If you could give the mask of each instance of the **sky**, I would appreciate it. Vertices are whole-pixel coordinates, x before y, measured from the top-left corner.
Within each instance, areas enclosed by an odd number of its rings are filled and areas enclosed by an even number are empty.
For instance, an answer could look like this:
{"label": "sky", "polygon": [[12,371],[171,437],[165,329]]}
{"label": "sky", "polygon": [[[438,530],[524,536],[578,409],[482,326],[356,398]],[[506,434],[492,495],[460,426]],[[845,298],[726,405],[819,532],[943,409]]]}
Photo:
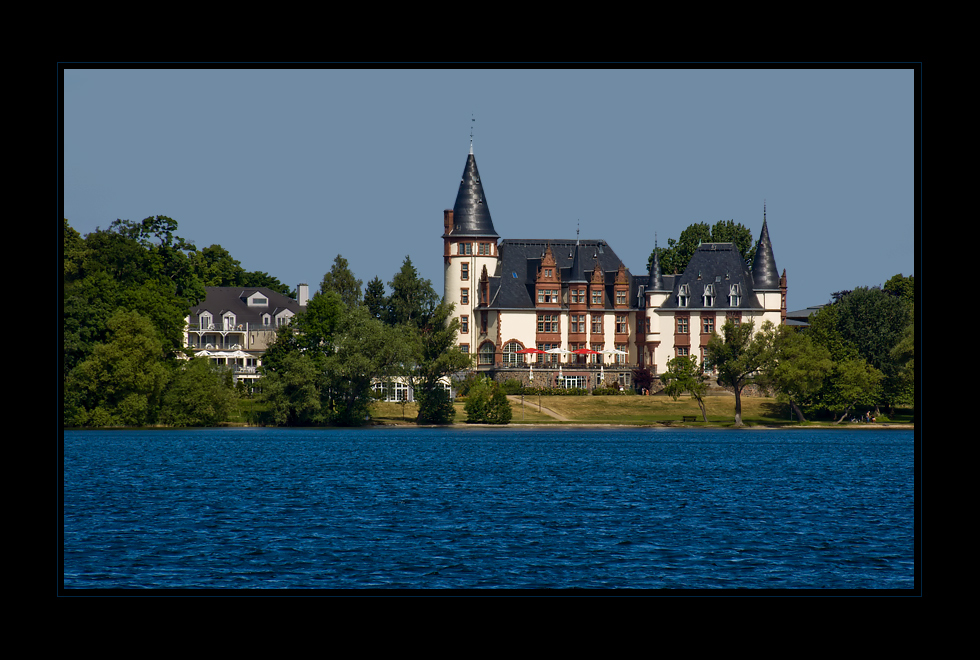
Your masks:
{"label": "sky", "polygon": [[643,275],[655,241],[663,247],[692,223],[734,220],[760,236],[764,206],[777,269],[787,274],[789,311],[826,303],[834,291],[883,284],[895,274],[915,275],[917,224],[916,78],[912,67],[857,68],[341,69],[322,68],[108,69],[65,68],[63,82],[63,214],[83,236],[118,220],[167,215],[178,222],[177,234],[200,248],[220,244],[248,271],[265,271],[291,287],[308,282],[312,296],[339,253],[365,284],[376,276],[389,283],[408,255],[421,276],[443,293],[443,210],[453,206],[471,141],[493,222],[500,239],[574,239],[579,226],[582,240],[604,239],[634,275]]}

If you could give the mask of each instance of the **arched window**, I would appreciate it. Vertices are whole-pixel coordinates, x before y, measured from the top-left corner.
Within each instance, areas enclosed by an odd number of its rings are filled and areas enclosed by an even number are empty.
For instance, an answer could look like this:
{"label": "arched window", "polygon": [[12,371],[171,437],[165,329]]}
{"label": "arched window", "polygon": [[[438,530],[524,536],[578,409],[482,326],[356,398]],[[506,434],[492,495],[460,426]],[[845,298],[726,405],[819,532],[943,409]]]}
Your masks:
{"label": "arched window", "polygon": [[479,349],[479,364],[484,365],[490,365],[494,364],[494,360],[496,348],[492,341],[487,341],[482,344]]}
{"label": "arched window", "polygon": [[513,341],[504,345],[503,352],[503,362],[505,366],[516,366],[525,364],[525,354],[518,354],[517,351],[523,350],[524,346],[519,343],[521,342]]}

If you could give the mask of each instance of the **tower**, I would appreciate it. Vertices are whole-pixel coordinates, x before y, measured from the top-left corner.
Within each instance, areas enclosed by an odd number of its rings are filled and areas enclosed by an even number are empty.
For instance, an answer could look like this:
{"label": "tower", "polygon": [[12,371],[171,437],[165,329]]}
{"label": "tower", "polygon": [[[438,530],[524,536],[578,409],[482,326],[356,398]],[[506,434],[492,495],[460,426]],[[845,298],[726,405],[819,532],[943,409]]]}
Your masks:
{"label": "tower", "polygon": [[785,320],[786,308],[786,283],[785,270],[781,278],[776,266],[766,218],[766,209],[764,203],[763,224],[753,262],[751,272],[755,293],[765,312],[779,312],[780,323]]}
{"label": "tower", "polygon": [[494,228],[474,154],[471,135],[470,150],[465,164],[453,209],[444,211],[444,300],[455,304],[454,315],[460,320],[459,345],[465,352],[476,352],[481,344],[496,336],[496,331],[488,309],[489,286],[480,286],[481,279],[497,276],[499,268],[498,235]]}

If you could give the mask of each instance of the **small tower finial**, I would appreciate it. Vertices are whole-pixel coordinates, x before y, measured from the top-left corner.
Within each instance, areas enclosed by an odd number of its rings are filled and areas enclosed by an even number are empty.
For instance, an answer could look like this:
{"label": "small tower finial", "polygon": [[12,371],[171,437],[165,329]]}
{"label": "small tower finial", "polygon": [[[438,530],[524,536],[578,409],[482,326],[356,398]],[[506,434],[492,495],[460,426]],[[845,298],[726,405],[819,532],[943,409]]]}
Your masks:
{"label": "small tower finial", "polygon": [[475,123],[475,117],[473,117],[471,112],[471,120],[470,143],[470,150],[469,152],[472,156],[473,152],[473,123]]}
{"label": "small tower finial", "polygon": [[576,245],[580,244],[579,243],[580,222],[580,220],[577,220],[576,239]]}

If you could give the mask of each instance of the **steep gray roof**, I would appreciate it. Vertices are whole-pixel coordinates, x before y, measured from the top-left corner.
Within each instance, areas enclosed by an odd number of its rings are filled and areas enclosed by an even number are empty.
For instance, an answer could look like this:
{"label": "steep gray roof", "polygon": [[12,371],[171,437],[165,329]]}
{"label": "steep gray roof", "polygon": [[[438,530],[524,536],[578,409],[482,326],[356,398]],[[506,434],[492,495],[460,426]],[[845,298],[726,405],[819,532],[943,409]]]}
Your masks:
{"label": "steep gray roof", "polygon": [[780,280],[775,261],[764,212],[764,221],[752,267],[752,275],[756,289],[778,289]]}
{"label": "steep gray roof", "polygon": [[467,158],[453,210],[453,224],[452,235],[498,237],[492,222],[475,157],[471,151]]}
{"label": "steep gray roof", "polygon": [[[735,245],[731,243],[702,243],[695,252],[683,274],[671,278],[672,294],[663,304],[662,309],[762,309],[754,292],[753,279]],[[713,305],[706,307],[702,301],[706,285],[710,285],[715,289]],[[682,308],[678,303],[678,293],[686,285],[690,298],[687,306]],[[737,285],[740,298],[738,305],[731,305],[729,298],[732,285]]]}
{"label": "steep gray roof", "polygon": [[[615,278],[622,261],[603,240],[564,240],[506,239],[500,242],[499,250],[501,258],[500,277],[491,278],[490,307],[497,309],[523,309],[535,307],[535,282],[545,250],[549,244],[559,270],[563,289],[570,282],[589,282],[597,260],[604,275],[604,300],[608,308],[612,308]],[[627,268],[626,273],[630,289],[630,307],[636,307],[634,279]]]}
{"label": "steep gray roof", "polygon": [[[247,323],[261,326],[262,315],[267,313],[274,317],[286,308],[296,315],[305,310],[297,301],[284,295],[264,287],[206,287],[206,299],[190,309],[190,315],[193,319],[198,316],[204,311],[210,312],[216,319],[221,317],[225,312],[230,311],[236,315],[236,323]],[[260,293],[268,302],[267,306],[248,306],[247,299],[255,293]]]}

